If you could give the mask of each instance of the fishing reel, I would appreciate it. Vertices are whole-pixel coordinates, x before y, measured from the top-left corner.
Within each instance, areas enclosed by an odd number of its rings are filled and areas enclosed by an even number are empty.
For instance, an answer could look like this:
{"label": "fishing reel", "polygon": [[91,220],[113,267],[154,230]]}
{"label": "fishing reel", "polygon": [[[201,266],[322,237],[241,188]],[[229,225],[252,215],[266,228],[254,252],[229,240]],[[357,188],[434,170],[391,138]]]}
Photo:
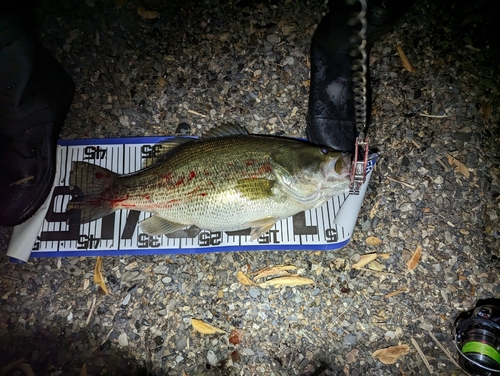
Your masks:
{"label": "fishing reel", "polygon": [[478,300],[475,308],[460,314],[455,321],[454,326],[454,332],[455,344],[458,352],[459,362],[460,366],[472,375],[483,376],[500,376],[500,299],[492,299]]}

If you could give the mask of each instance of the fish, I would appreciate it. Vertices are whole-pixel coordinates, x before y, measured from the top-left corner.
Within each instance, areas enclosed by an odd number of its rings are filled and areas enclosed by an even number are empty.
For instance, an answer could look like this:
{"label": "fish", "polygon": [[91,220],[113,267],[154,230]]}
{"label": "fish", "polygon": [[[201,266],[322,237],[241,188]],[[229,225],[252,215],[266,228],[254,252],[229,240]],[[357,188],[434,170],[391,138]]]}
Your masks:
{"label": "fish", "polygon": [[204,230],[215,231],[233,231],[251,228],[250,239],[255,240],[272,228],[276,222],[306,210],[319,207],[332,197],[349,192],[350,176],[350,154],[343,153],[299,139],[251,134],[244,127],[237,125],[224,125],[214,129],[198,139],[178,137],[172,141],[161,144],[163,152],[153,161],[137,172],[121,175],[98,165],[81,161],[73,161],[69,180],[72,197],[67,206],[69,224],[87,223],[103,217],[117,210],[126,209],[148,212],[153,214],[139,223],[140,231],[150,235],[160,235],[172,233],[185,227],[194,225]]}

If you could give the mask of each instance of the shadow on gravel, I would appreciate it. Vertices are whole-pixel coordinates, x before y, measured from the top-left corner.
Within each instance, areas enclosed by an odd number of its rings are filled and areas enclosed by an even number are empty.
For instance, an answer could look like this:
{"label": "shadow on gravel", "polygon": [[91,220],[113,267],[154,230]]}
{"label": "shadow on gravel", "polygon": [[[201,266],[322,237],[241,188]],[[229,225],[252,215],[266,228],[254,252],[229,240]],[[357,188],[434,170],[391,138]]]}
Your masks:
{"label": "shadow on gravel", "polygon": [[145,376],[149,374],[145,366],[140,364],[124,351],[113,346],[109,340],[100,345],[96,340],[91,332],[83,329],[70,335],[52,328],[39,328],[36,321],[32,326],[22,331],[16,328],[5,333],[5,327],[1,329],[0,340],[0,372],[1,376],[60,375],[74,375],[87,376],[102,375]]}

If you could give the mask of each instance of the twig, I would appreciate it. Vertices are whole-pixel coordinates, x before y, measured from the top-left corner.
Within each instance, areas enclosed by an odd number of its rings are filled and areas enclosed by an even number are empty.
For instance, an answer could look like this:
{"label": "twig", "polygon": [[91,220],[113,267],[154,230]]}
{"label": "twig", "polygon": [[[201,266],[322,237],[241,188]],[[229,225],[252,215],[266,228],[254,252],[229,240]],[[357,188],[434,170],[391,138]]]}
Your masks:
{"label": "twig", "polygon": [[433,369],[431,365],[429,363],[423,352],[418,344],[414,338],[412,336],[411,341],[413,345],[416,349],[425,365],[428,370],[431,374],[433,373]]}
{"label": "twig", "polygon": [[446,118],[450,116],[446,115],[431,115],[422,113],[418,115],[421,116],[432,118]]}
{"label": "twig", "polygon": [[30,175],[26,177],[18,180],[10,184],[9,185],[9,186],[18,185],[22,184],[34,178],[34,175]]}
{"label": "twig", "polygon": [[432,332],[428,331],[429,334],[434,341],[438,346],[446,355],[453,364],[459,369],[462,367],[453,359],[453,358],[450,353],[440,342],[433,334]]}
{"label": "twig", "polygon": [[283,128],[284,131],[285,127],[285,126],[279,114],[277,114],[277,116]]}
{"label": "twig", "polygon": [[88,326],[94,309],[96,304],[96,298],[94,295],[93,301],[91,306],[90,311],[87,318],[85,326]]}
{"label": "twig", "polygon": [[412,139],[411,141],[417,148],[421,148],[421,145],[416,141]]}
{"label": "twig", "polygon": [[384,298],[389,298],[402,293],[408,292],[408,288],[407,287],[403,287],[395,291],[389,293],[384,296]]}
{"label": "twig", "polygon": [[378,273],[391,276],[398,276],[402,277],[402,275],[397,273],[374,270],[366,268],[361,267],[356,269],[356,270],[362,271],[366,271],[374,273]]}
{"label": "twig", "polygon": [[442,158],[436,157],[436,161],[443,167],[446,172],[447,170],[448,172],[449,168],[441,159]]}
{"label": "twig", "polygon": [[104,345],[104,344],[108,339],[112,332],[115,328],[115,325],[113,325],[111,329],[108,333],[104,339],[101,343],[101,346]]}
{"label": "twig", "polygon": [[332,324],[333,324],[345,314],[349,308],[353,303],[356,299],[357,295],[355,295],[351,302],[348,304],[344,311],[345,312],[343,312],[336,317],[332,322]]}
{"label": "twig", "polygon": [[205,115],[200,113],[193,110],[188,109],[187,112],[204,118],[207,116]]}
{"label": "twig", "polygon": [[409,184],[395,179],[387,176],[386,178],[391,181],[398,183],[411,189],[415,189],[416,187]]}

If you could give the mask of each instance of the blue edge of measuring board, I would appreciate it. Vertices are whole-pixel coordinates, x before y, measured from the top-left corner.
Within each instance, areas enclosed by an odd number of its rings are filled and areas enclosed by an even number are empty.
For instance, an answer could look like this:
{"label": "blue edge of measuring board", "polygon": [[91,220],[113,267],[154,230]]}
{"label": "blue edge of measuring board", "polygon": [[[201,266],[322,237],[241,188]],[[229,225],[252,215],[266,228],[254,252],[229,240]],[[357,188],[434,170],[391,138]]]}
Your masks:
{"label": "blue edge of measuring board", "polygon": [[[326,251],[339,249],[344,247],[350,242],[350,238],[342,242],[329,244],[327,243],[317,244],[295,245],[260,245],[253,246],[249,245],[241,246],[233,246],[193,248],[186,248],[177,250],[173,249],[153,249],[143,250],[139,249],[131,250],[118,250],[120,251],[108,250],[91,251],[87,250],[77,251],[32,252],[31,258],[59,257],[104,256],[150,255],[155,255],[198,254],[216,252],[262,251],[269,250],[315,250]],[[175,138],[182,137],[195,139],[198,137],[184,136],[147,136],[145,137],[86,139],[58,140],[59,146],[70,146],[128,144],[156,143],[171,140]],[[11,257],[10,261],[16,263],[23,263],[23,261]]]}
{"label": "blue edge of measuring board", "polygon": [[[348,244],[351,239],[348,239],[343,242],[338,243],[326,244],[292,245],[280,245],[250,246],[252,245],[238,246],[208,247],[198,248],[168,249],[154,249],[142,250],[138,249],[134,250],[120,250],[118,251],[108,250],[90,251],[92,250],[78,251],[31,252],[31,258],[65,257],[117,256],[150,255],[168,255],[191,254],[198,254],[220,252],[262,251],[280,250],[285,251],[295,250],[328,251],[342,248]],[[23,262],[19,260],[11,258],[11,262]]]}

